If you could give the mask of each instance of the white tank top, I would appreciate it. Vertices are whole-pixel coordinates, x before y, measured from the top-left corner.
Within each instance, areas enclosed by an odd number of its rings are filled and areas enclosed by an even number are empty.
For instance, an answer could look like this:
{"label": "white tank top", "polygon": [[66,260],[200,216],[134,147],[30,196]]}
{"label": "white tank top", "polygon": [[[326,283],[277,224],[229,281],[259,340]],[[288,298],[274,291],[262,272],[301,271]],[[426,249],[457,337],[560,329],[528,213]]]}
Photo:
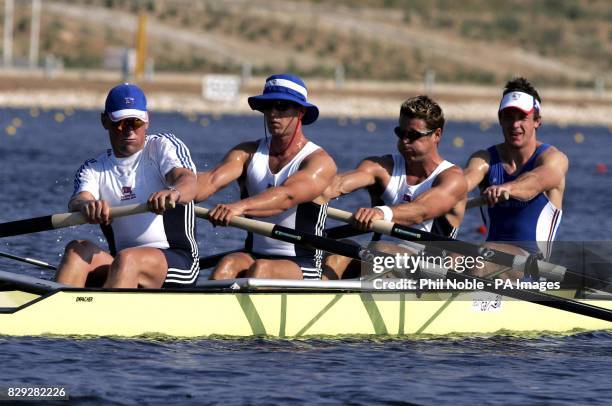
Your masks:
{"label": "white tank top", "polygon": [[[256,152],[248,165],[245,184],[247,196],[254,196],[271,187],[281,186],[288,178],[299,170],[301,164],[305,158],[321,147],[309,141],[297,154],[294,158],[275,174],[270,171],[269,164],[269,146],[265,139],[260,139]],[[320,205],[310,202],[306,202],[293,207],[275,216],[261,218],[261,220],[321,236],[324,228],[326,215],[326,205]],[[257,235],[250,235],[247,244],[247,249],[258,254],[284,256],[322,256],[321,252],[301,248],[289,243]]]}
{"label": "white tank top", "polygon": [[[393,154],[393,169],[391,178],[386,188],[381,197],[385,205],[391,206],[414,201],[417,197],[431,188],[437,177],[440,173],[455,165],[445,160],[439,164],[431,174],[421,183],[414,185],[408,185],[406,181],[406,166],[404,157],[400,154]],[[419,224],[410,225],[412,227],[424,231],[431,232],[434,219],[431,219]],[[450,233],[455,235],[455,229]]]}

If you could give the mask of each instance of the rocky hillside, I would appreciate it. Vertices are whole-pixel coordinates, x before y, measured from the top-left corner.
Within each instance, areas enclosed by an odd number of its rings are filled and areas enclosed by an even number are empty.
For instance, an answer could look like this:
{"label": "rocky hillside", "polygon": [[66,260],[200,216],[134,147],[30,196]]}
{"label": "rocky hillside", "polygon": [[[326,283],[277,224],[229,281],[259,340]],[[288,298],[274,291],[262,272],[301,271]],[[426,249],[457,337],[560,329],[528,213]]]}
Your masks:
{"label": "rocky hillside", "polygon": [[[51,54],[62,58],[67,67],[101,68],[107,47],[133,47],[138,11],[145,11],[148,16],[148,49],[158,71],[207,72],[240,72],[247,65],[254,74],[265,75],[272,71],[292,71],[312,77],[331,78],[340,70],[349,79],[400,80],[422,81],[429,70],[437,81],[461,83],[501,83],[514,74],[526,75],[539,85],[592,86],[598,79],[600,84],[612,84],[612,3],[608,0],[468,0],[459,2],[450,0],[326,0],[299,1],[279,0],[78,0],[67,2],[43,0],[41,36],[41,57]],[[15,2],[15,58],[26,58],[29,44],[29,2]]]}

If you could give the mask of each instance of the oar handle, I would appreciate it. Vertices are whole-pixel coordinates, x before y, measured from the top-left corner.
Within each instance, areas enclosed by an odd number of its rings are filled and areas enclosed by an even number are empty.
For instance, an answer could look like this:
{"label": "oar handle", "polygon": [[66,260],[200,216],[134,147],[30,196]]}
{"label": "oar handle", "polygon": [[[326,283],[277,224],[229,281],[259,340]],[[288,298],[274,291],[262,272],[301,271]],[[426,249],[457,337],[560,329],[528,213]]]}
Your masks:
{"label": "oar handle", "polygon": [[[87,223],[87,220],[81,212],[74,212],[68,213],[55,214],[51,216],[51,222],[54,229],[63,228]],[[110,215],[111,219],[130,215],[141,214],[149,211],[147,204],[135,204],[110,208]]]}
{"label": "oar handle", "polygon": [[[487,205],[487,201],[486,197],[481,195],[474,198],[468,200],[466,204],[466,209],[469,209],[485,205]],[[508,192],[504,191],[502,194],[502,198],[499,200],[504,201],[509,200],[510,196]]]}
{"label": "oar handle", "polygon": [[[62,213],[27,219],[8,222],[4,223],[0,223],[0,238],[44,231],[84,224],[87,222],[84,216],[79,212],[73,212],[69,213]],[[110,208],[110,218],[115,218],[144,213],[149,211],[146,203],[141,204],[135,204]],[[168,209],[175,206],[168,204]]]}
{"label": "oar handle", "polygon": [[[347,211],[346,211],[331,207],[327,207],[327,213],[328,217],[337,220],[347,223],[351,223],[352,221],[353,214]],[[383,234],[388,235],[391,233],[394,223],[388,221],[382,220],[375,220],[372,227],[372,231]]]}
{"label": "oar handle", "polygon": [[[243,217],[235,216],[230,220],[230,226],[238,228],[251,232],[268,236],[272,234],[275,224],[267,223]],[[203,218],[207,219],[210,212],[210,210],[206,208],[198,206],[195,206],[195,213],[197,217]]]}

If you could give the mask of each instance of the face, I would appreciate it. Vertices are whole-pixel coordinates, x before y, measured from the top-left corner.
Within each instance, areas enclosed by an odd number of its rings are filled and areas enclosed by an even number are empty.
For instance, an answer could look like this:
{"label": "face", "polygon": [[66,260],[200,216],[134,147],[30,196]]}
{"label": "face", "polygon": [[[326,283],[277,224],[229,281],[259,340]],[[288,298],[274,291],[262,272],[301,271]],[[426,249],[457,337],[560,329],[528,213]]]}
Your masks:
{"label": "face", "polygon": [[305,108],[293,102],[281,100],[276,100],[268,103],[263,110],[268,131],[272,137],[278,136],[282,137],[284,136],[291,137],[295,132],[305,112]]}
{"label": "face", "polygon": [[536,130],[541,125],[541,118],[534,118],[534,113],[533,111],[528,114],[516,108],[506,108],[499,113],[499,121],[503,132],[505,143],[507,146],[515,148],[521,148],[535,142]]}
{"label": "face", "polygon": [[102,113],[102,126],[108,131],[112,148],[116,157],[128,157],[143,149],[145,141],[146,131],[148,124],[136,118],[129,118],[116,122],[111,121],[105,113]]}
{"label": "face", "polygon": [[419,160],[429,154],[432,150],[436,149],[441,135],[441,129],[432,130],[428,128],[424,119],[402,117],[399,120],[399,126],[394,130],[398,139],[398,151],[403,155],[406,160]]}

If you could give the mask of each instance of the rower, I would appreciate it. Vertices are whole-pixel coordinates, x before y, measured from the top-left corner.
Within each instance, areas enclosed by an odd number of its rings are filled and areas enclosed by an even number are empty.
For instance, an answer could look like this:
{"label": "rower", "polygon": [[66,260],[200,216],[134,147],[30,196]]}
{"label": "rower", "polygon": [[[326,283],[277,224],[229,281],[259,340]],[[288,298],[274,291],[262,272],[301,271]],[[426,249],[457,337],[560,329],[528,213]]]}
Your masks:
{"label": "rower", "polygon": [[[467,187],[461,168],[445,160],[440,154],[438,148],[443,131],[445,121],[442,109],[436,102],[426,95],[421,95],[406,100],[401,106],[398,125],[394,130],[397,139],[397,153],[381,156],[375,156],[364,159],[356,169],[336,176],[331,186],[325,192],[326,198],[330,199],[351,193],[359,188],[367,188],[374,204],[381,203],[378,206],[358,209],[353,215],[353,225],[363,231],[370,231],[374,220],[382,219],[446,236],[454,237],[463,217],[465,209]],[[350,265],[354,274],[356,263],[349,258],[336,255],[331,255],[326,258],[325,264],[326,276],[330,278],[342,278]],[[398,252],[397,239],[383,236],[384,240],[396,241],[396,244],[384,243],[375,244],[376,249],[388,252]]]}
{"label": "rower", "polygon": [[[537,140],[537,130],[542,126],[541,99],[536,89],[523,76],[512,80],[506,84],[498,110],[498,117],[504,137],[504,141],[485,150],[476,151],[470,158],[464,173],[470,190],[479,187],[488,204],[489,231],[487,237],[488,245],[515,254],[529,254],[542,258],[549,258],[561,218],[561,212],[568,162],[567,157],[555,147]],[[510,244],[501,244],[495,242],[507,242]],[[506,202],[504,196],[510,196]]]}
{"label": "rower", "polygon": [[[271,135],[255,141],[241,143],[229,151],[220,164],[210,171],[198,174],[198,190],[196,201],[203,201],[236,179],[240,183],[242,199],[231,203],[217,205],[210,213],[209,219],[214,225],[227,226],[234,215],[263,218],[276,224],[321,236],[324,228],[327,204],[321,196],[336,174],[336,166],[333,160],[323,149],[306,138],[302,126],[312,124],[320,114],[318,108],[307,101],[307,88],[300,77],[288,74],[277,74],[268,77],[262,94],[248,98],[249,107],[264,114],[265,128]],[[258,235],[249,234],[244,252],[233,253],[224,257],[213,271],[210,279],[231,279],[239,277],[264,278],[321,279],[322,251],[305,248]]]}
{"label": "rower", "polygon": [[[76,173],[74,191],[68,205],[70,211],[80,211],[91,224],[100,224],[109,245],[109,253],[88,240],[71,241],[67,246],[56,277],[58,282],[78,287],[103,285],[110,288],[132,288],[189,287],[195,284],[199,271],[199,259],[195,230],[193,199],[196,191],[196,170],[186,146],[172,134],[146,135],[150,117],[147,111],[145,94],[138,86],[125,83],[110,89],[101,118],[101,124],[108,134],[112,148],[95,158],[86,160]],[[110,207],[121,206],[147,202],[152,213],[148,213],[114,219],[110,218]],[[166,210],[167,205],[177,205],[174,209]]]}

